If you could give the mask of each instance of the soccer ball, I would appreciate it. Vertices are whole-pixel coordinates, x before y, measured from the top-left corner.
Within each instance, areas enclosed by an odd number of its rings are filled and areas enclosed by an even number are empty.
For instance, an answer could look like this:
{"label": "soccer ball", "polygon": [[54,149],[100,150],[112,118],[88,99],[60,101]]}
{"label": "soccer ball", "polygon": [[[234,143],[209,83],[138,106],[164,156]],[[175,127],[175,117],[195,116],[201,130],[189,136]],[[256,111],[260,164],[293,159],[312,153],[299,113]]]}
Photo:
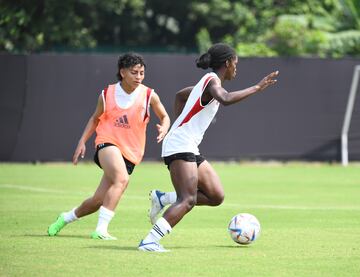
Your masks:
{"label": "soccer ball", "polygon": [[255,216],[247,213],[241,213],[234,216],[231,220],[228,226],[228,230],[231,237],[233,241],[239,244],[246,245],[251,243],[255,241],[259,237],[260,233],[260,224]]}

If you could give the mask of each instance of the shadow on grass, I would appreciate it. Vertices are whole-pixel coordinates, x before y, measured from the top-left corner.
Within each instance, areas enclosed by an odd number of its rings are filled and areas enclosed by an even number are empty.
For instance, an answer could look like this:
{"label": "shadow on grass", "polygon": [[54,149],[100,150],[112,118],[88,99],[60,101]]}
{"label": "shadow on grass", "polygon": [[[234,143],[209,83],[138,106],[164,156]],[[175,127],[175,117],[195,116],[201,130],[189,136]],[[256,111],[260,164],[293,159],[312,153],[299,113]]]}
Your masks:
{"label": "shadow on grass", "polygon": [[46,234],[27,234],[23,235],[19,235],[18,237],[45,237],[55,239],[59,239],[64,238],[62,239],[70,238],[74,238],[78,239],[80,238],[89,240],[87,239],[91,238],[89,236],[81,235],[61,235],[52,237]]}
{"label": "shadow on grass", "polygon": [[[186,249],[191,249],[202,250],[200,249],[206,250],[206,249],[219,247],[224,248],[247,248],[247,246],[227,246],[223,245],[219,246],[210,245],[208,246],[203,247],[195,246],[174,246],[164,247],[167,249],[171,251],[174,250],[179,249],[177,250]],[[95,245],[91,246],[87,246],[86,248],[95,249],[112,250],[129,251],[138,251],[138,250],[137,246],[131,247],[126,246],[108,245]]]}
{"label": "shadow on grass", "polygon": [[213,247],[222,248],[231,248],[229,249],[235,248],[239,248],[243,249],[250,248],[250,245],[230,245],[232,246],[228,245],[217,245]]}
{"label": "shadow on grass", "polygon": [[124,246],[106,245],[95,245],[91,246],[84,247],[86,248],[95,249],[112,250],[129,251],[138,251],[137,246],[132,247]]}
{"label": "shadow on grass", "polygon": [[169,248],[169,250],[174,249],[201,249],[205,250],[211,248],[224,248],[233,249],[238,248],[245,249],[251,247],[248,245],[206,245],[208,246],[201,245],[198,245],[194,246],[174,246],[170,247],[165,246],[165,248]]}

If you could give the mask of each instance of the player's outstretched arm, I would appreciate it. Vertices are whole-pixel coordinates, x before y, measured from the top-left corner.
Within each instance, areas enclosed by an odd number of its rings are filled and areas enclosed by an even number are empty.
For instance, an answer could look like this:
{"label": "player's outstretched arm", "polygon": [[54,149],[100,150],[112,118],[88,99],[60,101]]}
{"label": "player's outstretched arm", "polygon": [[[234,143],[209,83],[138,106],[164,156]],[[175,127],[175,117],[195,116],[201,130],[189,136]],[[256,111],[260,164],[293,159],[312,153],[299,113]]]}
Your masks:
{"label": "player's outstretched arm", "polygon": [[86,150],[86,145],[85,145],[87,141],[91,136],[94,132],[98,124],[99,120],[99,118],[104,111],[104,105],[102,97],[102,93],[98,99],[97,105],[95,111],[89,119],[81,137],[75,150],[72,161],[75,166],[78,162],[79,155],[82,158],[84,158]]}
{"label": "player's outstretched arm", "polygon": [[158,130],[157,143],[161,142],[167,133],[170,126],[170,119],[167,112],[166,112],[165,108],[160,100],[159,96],[154,92],[153,91],[151,99],[150,104],[156,115],[159,118],[160,124],[156,124],[157,130]]}
{"label": "player's outstretched arm", "polygon": [[227,92],[222,86],[220,80],[213,78],[209,83],[208,87],[206,88],[213,97],[223,105],[230,105],[241,101],[253,94],[259,92],[276,83],[278,81],[274,78],[278,77],[279,71],[275,71],[266,76],[257,84],[248,88],[241,90],[231,92]]}
{"label": "player's outstretched arm", "polygon": [[276,71],[271,73],[262,79],[256,86],[258,86],[260,91],[261,91],[274,84],[277,82],[277,79],[274,79],[279,75],[279,71]]}

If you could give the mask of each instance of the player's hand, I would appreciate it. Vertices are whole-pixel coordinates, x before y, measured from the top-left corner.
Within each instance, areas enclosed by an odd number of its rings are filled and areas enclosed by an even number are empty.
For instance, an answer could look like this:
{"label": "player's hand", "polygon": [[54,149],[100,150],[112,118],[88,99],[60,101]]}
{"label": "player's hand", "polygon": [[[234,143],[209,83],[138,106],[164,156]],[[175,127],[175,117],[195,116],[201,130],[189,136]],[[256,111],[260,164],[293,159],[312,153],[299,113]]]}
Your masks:
{"label": "player's hand", "polygon": [[79,143],[77,147],[73,156],[73,160],[72,160],[74,165],[77,165],[79,157],[79,155],[82,159],[83,158],[85,157],[86,147],[84,143]]}
{"label": "player's hand", "polygon": [[278,81],[275,78],[279,75],[279,71],[276,71],[271,73],[262,79],[256,86],[259,92],[265,89],[269,86],[274,84]]}
{"label": "player's hand", "polygon": [[156,126],[158,130],[157,143],[160,143],[163,139],[165,136],[167,132],[164,127],[159,124],[156,124]]}

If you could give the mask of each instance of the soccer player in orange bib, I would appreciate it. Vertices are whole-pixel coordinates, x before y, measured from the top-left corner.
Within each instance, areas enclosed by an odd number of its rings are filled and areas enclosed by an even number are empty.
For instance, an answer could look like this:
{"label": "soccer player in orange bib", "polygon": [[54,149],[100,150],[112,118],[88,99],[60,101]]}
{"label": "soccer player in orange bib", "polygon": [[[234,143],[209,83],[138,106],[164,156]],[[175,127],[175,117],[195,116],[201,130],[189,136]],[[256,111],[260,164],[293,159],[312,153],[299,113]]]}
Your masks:
{"label": "soccer player in orange bib", "polygon": [[133,53],[127,53],[119,57],[117,75],[119,82],[106,87],[99,96],[95,112],[90,118],[79,141],[73,157],[73,163],[77,165],[79,157],[84,158],[86,149],[85,143],[96,130],[96,137],[95,142],[96,150],[94,161],[104,172],[100,183],[93,196],[83,201],[81,205],[67,212],[61,213],[55,222],[48,227],[48,236],[55,236],[66,225],[80,218],[93,213],[99,210],[98,223],[96,229],[90,236],[94,239],[113,240],[117,239],[108,233],[108,226],[114,215],[115,209],[129,182],[129,178],[134,168],[143,159],[146,137],[146,128],[149,121],[149,111],[151,107],[159,120],[157,142],[161,142],[170,127],[170,119],[159,97],[154,90],[142,84],[145,74],[145,63],[141,55]]}
{"label": "soccer player in orange bib", "polygon": [[[175,101],[175,111],[177,118],[162,144],[162,156],[166,165],[168,166],[175,191],[166,193],[156,190],[151,191],[150,196],[151,202],[150,217],[153,227],[145,238],[140,243],[138,249],[142,251],[164,252],[168,251],[159,244],[160,239],[171,232],[173,227],[196,205],[218,206],[223,202],[224,196],[223,188],[219,177],[208,161],[200,153],[198,148],[208,127],[218,111],[220,104],[225,105],[234,104],[243,100],[247,97],[263,90],[276,82],[277,71],[270,74],[262,79],[258,84],[243,90],[228,92],[223,88],[223,81],[235,79],[238,58],[234,50],[228,45],[220,43],[214,45],[197,60],[197,66],[203,69],[212,68],[212,72],[205,74],[194,87],[185,88],[177,93]],[[157,219],[158,215],[166,205],[170,205],[161,218]]]}

